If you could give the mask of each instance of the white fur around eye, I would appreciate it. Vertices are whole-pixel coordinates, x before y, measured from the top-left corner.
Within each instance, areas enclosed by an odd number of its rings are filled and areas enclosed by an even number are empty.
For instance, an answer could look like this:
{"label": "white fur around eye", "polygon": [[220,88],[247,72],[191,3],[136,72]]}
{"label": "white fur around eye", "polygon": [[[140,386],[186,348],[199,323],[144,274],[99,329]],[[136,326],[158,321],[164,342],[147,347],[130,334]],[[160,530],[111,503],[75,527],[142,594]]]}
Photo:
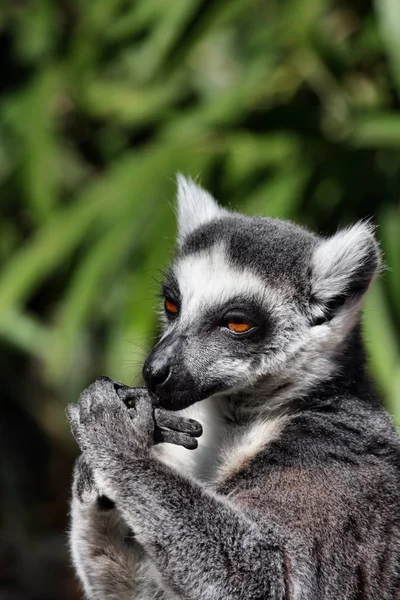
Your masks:
{"label": "white fur around eye", "polygon": [[254,298],[262,302],[269,302],[270,307],[277,303],[282,303],[282,295],[268,286],[255,274],[249,270],[237,268],[229,262],[222,244],[218,244],[203,252],[187,256],[179,261],[174,270],[179,286],[182,300],[181,317],[182,322],[189,323],[203,314],[205,310],[225,303],[236,297]]}

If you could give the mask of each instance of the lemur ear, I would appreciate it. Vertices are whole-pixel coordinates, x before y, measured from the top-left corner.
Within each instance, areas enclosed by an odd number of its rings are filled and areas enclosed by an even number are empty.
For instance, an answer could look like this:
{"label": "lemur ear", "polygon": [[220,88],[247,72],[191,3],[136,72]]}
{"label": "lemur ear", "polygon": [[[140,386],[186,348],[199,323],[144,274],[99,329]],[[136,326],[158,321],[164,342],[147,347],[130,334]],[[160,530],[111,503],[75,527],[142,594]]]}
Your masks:
{"label": "lemur ear", "polygon": [[326,320],[333,318],[337,310],[349,300],[360,300],[367,290],[371,281],[380,268],[381,258],[379,247],[374,235],[374,226],[370,223],[362,221],[339,232],[330,238],[319,243],[313,254],[311,268],[311,286],[313,303],[321,308]]}
{"label": "lemur ear", "polygon": [[228,214],[224,209],[220,208],[212,196],[205,190],[190,179],[185,178],[182,174],[177,174],[177,206],[178,228],[178,236],[180,244],[184,238],[194,230],[200,226],[210,221]]}

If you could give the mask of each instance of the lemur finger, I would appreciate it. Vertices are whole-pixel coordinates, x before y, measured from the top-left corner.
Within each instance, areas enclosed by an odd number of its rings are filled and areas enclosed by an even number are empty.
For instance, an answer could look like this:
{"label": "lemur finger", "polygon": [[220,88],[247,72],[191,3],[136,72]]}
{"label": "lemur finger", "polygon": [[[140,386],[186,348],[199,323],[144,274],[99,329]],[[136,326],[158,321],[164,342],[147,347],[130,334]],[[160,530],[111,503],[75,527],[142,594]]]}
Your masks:
{"label": "lemur finger", "polygon": [[154,434],[154,444],[165,443],[169,443],[182,446],[188,449],[193,450],[198,447],[198,441],[189,434],[182,433],[170,430],[166,430],[156,427]]}
{"label": "lemur finger", "polygon": [[172,412],[164,409],[156,408],[155,407],[154,414],[156,425],[161,428],[173,430],[178,432],[190,434],[191,436],[200,437],[203,432],[201,424],[195,420],[186,418],[179,416]]}
{"label": "lemur finger", "polygon": [[[154,410],[151,401],[147,392],[141,392],[136,395],[135,402],[136,420],[146,426],[149,430],[154,428]],[[130,410],[133,411],[133,409]]]}

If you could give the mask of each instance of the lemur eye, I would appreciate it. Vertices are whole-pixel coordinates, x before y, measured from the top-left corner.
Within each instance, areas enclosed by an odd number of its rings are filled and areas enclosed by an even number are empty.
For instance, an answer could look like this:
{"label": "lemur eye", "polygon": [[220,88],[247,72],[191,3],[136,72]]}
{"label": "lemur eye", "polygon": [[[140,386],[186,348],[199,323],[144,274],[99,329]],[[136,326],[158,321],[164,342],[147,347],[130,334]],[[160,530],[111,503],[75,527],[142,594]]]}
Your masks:
{"label": "lemur eye", "polygon": [[254,330],[257,328],[257,323],[245,313],[241,311],[228,311],[225,315],[221,320],[219,324],[222,327],[239,336],[240,335],[245,334]]}
{"label": "lemur eye", "polygon": [[227,324],[228,329],[236,333],[244,333],[248,331],[252,328],[252,325],[248,322],[241,322],[229,321]]}
{"label": "lemur eye", "polygon": [[165,299],[165,305],[164,303],[166,313],[170,316],[176,316],[179,312],[179,308],[176,302],[168,298]]}

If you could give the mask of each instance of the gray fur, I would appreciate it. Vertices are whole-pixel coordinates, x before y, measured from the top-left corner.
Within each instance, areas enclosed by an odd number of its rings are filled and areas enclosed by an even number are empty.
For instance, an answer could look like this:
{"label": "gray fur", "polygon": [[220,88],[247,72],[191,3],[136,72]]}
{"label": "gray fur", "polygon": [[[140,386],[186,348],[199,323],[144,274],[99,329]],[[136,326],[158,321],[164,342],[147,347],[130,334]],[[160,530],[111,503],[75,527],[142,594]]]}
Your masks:
{"label": "gray fur", "polygon": [[[164,333],[145,363],[144,374],[149,390],[121,390],[121,385],[103,377],[83,392],[77,405],[68,408],[72,431],[83,453],[76,469],[73,491],[71,545],[74,562],[88,598],[103,600],[200,599],[343,600],[395,600],[400,597],[400,442],[388,416],[380,406],[368,377],[360,331],[360,313],[366,292],[381,263],[371,225],[362,222],[326,240],[292,224],[271,219],[250,218],[220,210],[209,195],[189,181],[181,180],[178,211],[180,235],[178,255],[165,279],[164,294],[178,305],[179,312],[164,318]],[[236,334],[227,327],[232,318],[252,322],[249,332]],[[201,422],[204,432],[195,451],[191,440],[202,432],[195,421]],[[154,446],[154,441],[171,442]]]}

